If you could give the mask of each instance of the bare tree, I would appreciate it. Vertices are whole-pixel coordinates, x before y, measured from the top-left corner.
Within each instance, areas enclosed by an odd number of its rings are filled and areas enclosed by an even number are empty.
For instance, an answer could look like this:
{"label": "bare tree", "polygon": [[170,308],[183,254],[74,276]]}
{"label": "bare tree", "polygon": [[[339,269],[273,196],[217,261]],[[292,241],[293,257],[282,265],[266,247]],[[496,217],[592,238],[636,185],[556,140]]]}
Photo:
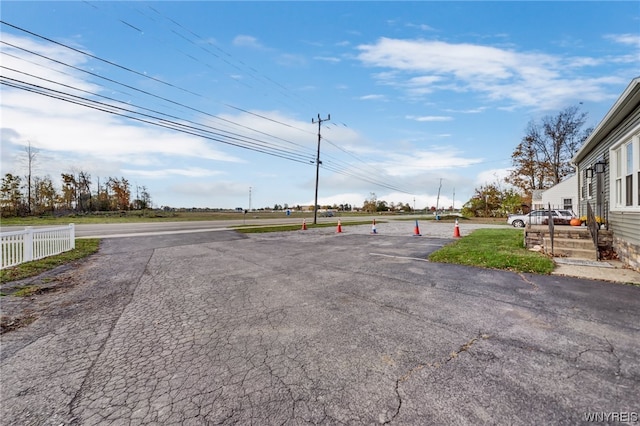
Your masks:
{"label": "bare tree", "polygon": [[33,203],[32,190],[32,179],[33,165],[35,158],[37,154],[37,149],[33,148],[29,140],[27,145],[24,149],[26,154],[27,168],[27,207],[27,213],[31,214],[32,207]]}
{"label": "bare tree", "polygon": [[88,172],[84,171],[78,171],[76,183],[77,183],[78,204],[80,211],[88,211],[92,210],[92,199],[90,186],[91,184],[91,176]]}
{"label": "bare tree", "polygon": [[591,132],[591,128],[581,130],[586,121],[587,114],[580,112],[578,107],[574,106],[564,109],[554,116],[546,116],[538,123],[532,121],[528,125],[525,135],[512,154],[513,169],[507,178],[507,182],[529,194],[536,189],[546,189],[562,181],[564,177],[572,173],[571,159]]}

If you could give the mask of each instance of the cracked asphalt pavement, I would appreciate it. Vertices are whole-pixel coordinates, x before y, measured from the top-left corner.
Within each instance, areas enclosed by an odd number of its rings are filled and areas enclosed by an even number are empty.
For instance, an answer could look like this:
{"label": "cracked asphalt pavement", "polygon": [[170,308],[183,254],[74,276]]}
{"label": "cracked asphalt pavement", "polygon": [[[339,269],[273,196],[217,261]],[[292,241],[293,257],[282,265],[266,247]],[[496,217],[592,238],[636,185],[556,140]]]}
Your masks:
{"label": "cracked asphalt pavement", "polygon": [[61,270],[46,280],[65,282],[64,290],[34,296],[30,301],[3,297],[4,308],[16,309],[36,319],[29,324],[2,334],[0,358],[1,390],[0,423],[8,425],[68,425],[349,424],[580,424],[590,412],[639,412],[640,379],[640,287],[558,276],[541,276],[426,262],[428,254],[452,240],[423,233],[424,237],[385,233],[379,224],[380,235],[368,235],[368,227],[347,227],[342,235],[325,228],[298,232],[244,235],[223,231],[102,240],[100,252],[74,268]]}

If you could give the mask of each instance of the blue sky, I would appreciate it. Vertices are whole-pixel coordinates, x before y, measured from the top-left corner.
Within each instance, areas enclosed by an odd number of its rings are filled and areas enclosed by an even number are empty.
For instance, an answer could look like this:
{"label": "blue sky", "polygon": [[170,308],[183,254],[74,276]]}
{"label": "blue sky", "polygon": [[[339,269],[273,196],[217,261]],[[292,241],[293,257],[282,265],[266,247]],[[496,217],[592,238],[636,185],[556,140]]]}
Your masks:
{"label": "blue sky", "polygon": [[[371,193],[390,203],[407,203],[418,208],[435,206],[441,178],[440,206],[462,206],[480,185],[503,179],[511,164],[510,155],[524,134],[528,122],[577,104],[588,116],[588,125],[596,126],[632,79],[640,74],[640,7],[638,2],[130,2],[56,2],[4,1],[2,5],[1,54],[3,84],[1,88],[2,171],[26,176],[25,147],[29,142],[37,151],[35,174],[58,181],[61,172],[84,171],[91,174],[94,187],[108,177],[125,177],[134,186],[147,186],[155,206],[245,208],[314,204],[317,128],[311,118],[332,116],[322,127],[319,205],[350,203],[359,207]],[[165,126],[150,124],[24,90],[36,88],[59,97],[72,95],[104,103],[103,108]]]}

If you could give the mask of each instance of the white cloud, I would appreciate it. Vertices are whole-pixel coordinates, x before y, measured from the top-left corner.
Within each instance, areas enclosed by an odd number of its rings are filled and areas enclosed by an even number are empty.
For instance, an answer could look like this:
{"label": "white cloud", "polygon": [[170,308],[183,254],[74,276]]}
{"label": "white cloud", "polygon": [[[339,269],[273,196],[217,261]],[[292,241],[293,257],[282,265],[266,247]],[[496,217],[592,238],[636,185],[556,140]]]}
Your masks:
{"label": "white cloud", "polygon": [[458,113],[467,114],[474,114],[481,113],[487,110],[489,108],[485,107],[476,107],[478,108],[465,109],[463,110],[445,109],[446,112]]}
{"label": "white cloud", "polygon": [[207,198],[211,199],[214,196],[230,196],[239,195],[244,196],[248,191],[248,187],[244,184],[232,181],[226,181],[202,182],[192,182],[176,184],[170,186],[170,190],[178,193],[184,196],[199,198]]}
{"label": "white cloud", "polygon": [[383,100],[385,99],[385,95],[377,94],[371,94],[369,95],[365,95],[358,98],[358,99],[363,100]]}
{"label": "white cloud", "polygon": [[204,139],[186,135],[173,131],[147,126],[142,127],[102,112],[29,93],[24,93],[14,89],[6,89],[3,94],[3,123],[11,123],[12,128],[19,129],[20,138],[37,140],[39,147],[44,150],[63,152],[70,156],[90,156],[104,160],[128,162],[141,155],[159,155],[185,157],[193,157],[210,160],[240,162],[239,158],[221,152]]}
{"label": "white cloud", "polygon": [[[180,176],[193,177],[215,175],[206,166],[208,162],[237,163],[244,162],[240,158],[222,151],[216,142],[170,130],[139,123],[85,107],[5,86],[2,92],[1,114],[2,118],[2,172],[23,173],[23,168],[20,162],[26,144],[30,142],[38,152],[35,163],[37,175],[51,175],[54,179],[62,172],[81,170],[92,174],[97,182],[98,176],[119,176],[124,174],[143,177]],[[23,79],[27,83],[37,84],[73,93],[71,89],[26,75],[40,76],[94,93],[100,93],[106,89],[87,81],[87,74],[67,68],[61,73],[50,63],[44,68],[36,57],[7,47],[14,57],[3,55],[3,66],[19,69],[21,73],[3,70],[3,76]],[[3,39],[75,66],[86,68],[85,57],[62,48],[46,47],[30,40],[3,34]],[[197,161],[200,165],[178,169],[173,165],[185,161]],[[86,92],[82,97],[91,97]]]}
{"label": "white cloud", "polygon": [[414,28],[418,29],[422,31],[434,31],[434,28],[426,24],[421,24],[407,23],[406,26],[410,28]]}
{"label": "white cloud", "polygon": [[298,55],[285,53],[278,56],[276,60],[278,64],[289,67],[297,67],[306,66],[307,62],[304,56]]}
{"label": "white cloud", "polygon": [[319,56],[315,56],[313,59],[332,63],[336,63],[341,62],[341,59],[336,57]]}
{"label": "white cloud", "polygon": [[454,117],[446,116],[417,116],[409,115],[405,117],[407,119],[416,121],[421,122],[437,122],[452,121]]}
{"label": "white cloud", "polygon": [[259,42],[257,38],[249,35],[238,35],[233,39],[233,43],[235,46],[246,47],[256,49],[264,49],[264,46]]}
{"label": "white cloud", "polygon": [[479,173],[476,179],[476,185],[479,186],[491,184],[498,182],[504,187],[508,187],[504,180],[510,174],[511,168],[500,168],[498,169],[492,169],[483,171]]}
{"label": "white cloud", "polygon": [[626,33],[628,34],[609,34],[604,36],[605,39],[611,40],[617,43],[635,46],[636,48],[640,47],[640,34]]}
{"label": "white cloud", "polygon": [[165,178],[173,176],[194,177],[208,177],[221,175],[225,172],[196,167],[189,167],[181,169],[173,168],[167,168],[152,170],[148,170],[122,169],[122,173],[127,175],[153,179]]}
{"label": "white cloud", "polygon": [[483,158],[467,158],[459,151],[456,148],[449,146],[423,150],[419,150],[409,153],[400,153],[394,152],[388,153],[385,160],[379,164],[379,168],[391,176],[409,176],[432,171],[464,168],[482,162]]}
{"label": "white cloud", "polygon": [[606,88],[610,81],[599,78],[584,77],[577,79],[567,72],[568,67],[574,69],[595,66],[601,63],[599,59],[584,57],[565,57],[539,53],[529,53],[489,46],[465,43],[450,43],[439,41],[380,38],[376,43],[360,45],[358,59],[366,66],[387,70],[373,75],[381,83],[398,87],[413,97],[420,97],[437,90],[483,93],[490,101],[511,103],[515,106],[526,106],[544,109],[552,109],[577,99],[599,101],[610,98]]}

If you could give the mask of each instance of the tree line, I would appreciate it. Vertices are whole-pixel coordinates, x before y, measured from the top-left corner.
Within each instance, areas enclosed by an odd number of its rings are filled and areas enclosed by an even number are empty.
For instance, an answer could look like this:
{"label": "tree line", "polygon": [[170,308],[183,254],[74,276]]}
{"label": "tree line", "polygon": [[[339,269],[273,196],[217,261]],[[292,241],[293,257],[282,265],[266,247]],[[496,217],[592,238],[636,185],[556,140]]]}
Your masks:
{"label": "tree line", "polygon": [[554,115],[545,116],[539,121],[530,121],[520,142],[515,148],[511,156],[512,166],[510,173],[502,182],[498,181],[476,188],[474,195],[464,206],[463,214],[478,217],[504,217],[509,214],[526,210],[531,207],[533,191],[549,189],[575,172],[571,160],[592,132],[594,127],[584,128],[588,114],[580,111],[578,106],[570,106]]}
{"label": "tree line", "polygon": [[91,188],[93,183],[90,174],[84,171],[80,171],[76,173],[62,173],[59,191],[50,176],[42,177],[38,176],[32,177],[30,172],[25,179],[7,172],[2,179],[0,190],[0,206],[3,217],[71,213],[83,213],[101,211],[143,210],[151,207],[152,203],[150,194],[145,186],[135,186],[135,197],[132,198],[132,187],[129,181],[123,177],[109,177],[101,182],[97,178],[97,191],[93,192]]}

